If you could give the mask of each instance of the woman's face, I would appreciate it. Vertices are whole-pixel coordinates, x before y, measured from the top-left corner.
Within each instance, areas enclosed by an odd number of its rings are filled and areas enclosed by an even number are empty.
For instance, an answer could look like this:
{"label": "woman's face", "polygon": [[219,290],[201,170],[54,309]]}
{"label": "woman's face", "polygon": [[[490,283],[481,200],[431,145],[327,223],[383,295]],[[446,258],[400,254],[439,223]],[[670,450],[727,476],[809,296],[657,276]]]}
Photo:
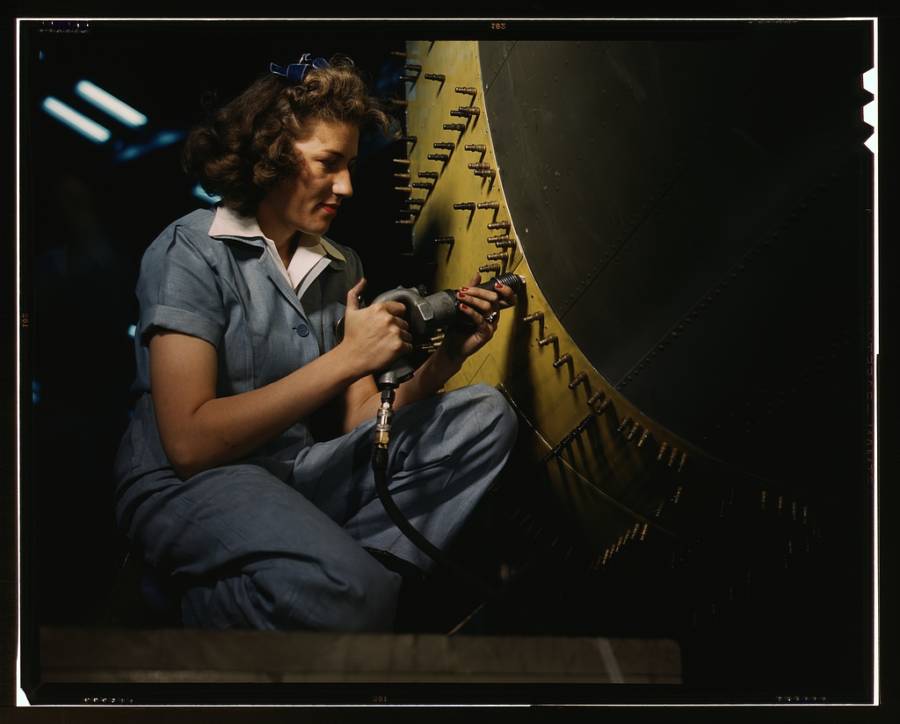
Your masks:
{"label": "woman's face", "polygon": [[298,160],[296,175],[281,182],[269,192],[260,203],[257,216],[263,232],[277,243],[288,239],[297,231],[315,238],[327,231],[344,198],[353,194],[350,171],[357,155],[359,132],[358,127],[350,123],[316,120],[305,139],[294,142],[293,146]]}

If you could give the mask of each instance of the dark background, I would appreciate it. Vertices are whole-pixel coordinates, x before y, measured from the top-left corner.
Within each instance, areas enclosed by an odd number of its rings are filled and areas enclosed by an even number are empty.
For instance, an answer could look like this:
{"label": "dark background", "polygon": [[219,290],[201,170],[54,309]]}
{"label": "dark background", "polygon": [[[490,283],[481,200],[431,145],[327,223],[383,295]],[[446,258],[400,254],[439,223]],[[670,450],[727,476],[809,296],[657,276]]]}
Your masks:
{"label": "dark background", "polygon": [[[386,58],[387,50],[400,48],[407,34],[372,33],[370,28],[340,28],[340,41],[319,30],[306,36],[283,24],[231,26],[207,23],[199,33],[185,25],[170,33],[160,33],[155,25],[121,24],[112,32],[93,27],[90,33],[35,33],[24,46],[23,115],[30,120],[22,129],[25,239],[31,244],[23,248],[24,309],[30,312],[28,344],[24,350],[23,382],[37,381],[33,407],[23,406],[23,493],[30,519],[23,538],[32,575],[28,610],[40,624],[102,624],[108,593],[125,549],[112,524],[109,464],[128,415],[134,350],[126,329],[137,319],[133,287],[142,250],[169,221],[197,206],[191,183],[179,170],[180,143],[159,148],[129,162],[117,162],[111,149],[100,149],[40,111],[38,102],[49,93],[77,106],[71,87],[86,76],[149,115],[151,131],[185,131],[202,116],[200,98],[212,90],[224,102],[265,69],[269,61],[290,62],[304,49],[323,55],[352,46],[354,59],[369,72],[381,96],[400,96],[400,86],[377,82],[400,67]],[[331,236],[354,246],[364,259],[373,291],[394,283],[414,281],[419,268],[397,256],[408,249],[404,233],[393,226],[396,199],[383,190],[394,149],[373,143],[364,145],[354,198],[333,226]],[[145,141],[110,122],[105,124],[126,144]]]}

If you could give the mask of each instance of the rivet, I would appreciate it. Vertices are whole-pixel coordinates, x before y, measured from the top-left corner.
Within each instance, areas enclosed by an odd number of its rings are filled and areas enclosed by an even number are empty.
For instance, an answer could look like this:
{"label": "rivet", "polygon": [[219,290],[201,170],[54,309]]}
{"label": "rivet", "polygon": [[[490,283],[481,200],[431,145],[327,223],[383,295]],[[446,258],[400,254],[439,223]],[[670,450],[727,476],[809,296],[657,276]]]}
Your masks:
{"label": "rivet", "polygon": [[456,145],[455,143],[451,142],[435,142],[432,146],[436,149],[454,150]]}
{"label": "rivet", "polygon": [[480,202],[476,205],[478,209],[486,209],[499,210],[499,201],[486,201],[484,202]]}
{"label": "rivet", "polygon": [[440,236],[434,238],[434,243],[439,244],[454,244],[456,239],[452,236]]}
{"label": "rivet", "polygon": [[631,421],[631,418],[626,416],[620,423],[616,430],[617,433],[621,433]]}
{"label": "rivet", "polygon": [[572,361],[572,357],[570,353],[564,353],[552,363],[554,368],[559,368],[568,363]]}
{"label": "rivet", "polygon": [[447,154],[432,153],[427,155],[427,159],[430,160],[439,161],[445,163],[449,160],[450,156]]}
{"label": "rivet", "polygon": [[522,318],[522,321],[527,323],[536,322],[534,321],[542,322],[544,318],[543,312],[538,311],[526,316]]}
{"label": "rivet", "polygon": [[538,345],[542,347],[553,343],[557,342],[557,335],[551,334],[546,337],[538,340]]}
{"label": "rivet", "polygon": [[506,235],[498,235],[500,236],[487,237],[486,241],[489,243],[494,243],[514,241],[510,236]]}
{"label": "rivet", "polygon": [[657,458],[657,462],[661,462],[669,446],[669,442],[662,442],[659,451]]}
{"label": "rivet", "polygon": [[499,261],[504,264],[508,259],[508,255],[503,252],[494,252],[486,255],[486,259],[490,261]]}
{"label": "rivet", "polygon": [[466,151],[482,153],[486,153],[486,146],[482,144],[466,144],[464,148]]}
{"label": "rivet", "polygon": [[512,248],[516,246],[516,241],[512,239],[507,239],[509,240],[492,242],[499,248]]}
{"label": "rivet", "polygon": [[459,203],[454,203],[452,207],[456,210],[460,210],[473,211],[476,209],[476,202],[461,202]]}
{"label": "rivet", "polygon": [[410,184],[411,188],[420,189],[427,189],[429,190],[434,188],[434,184],[429,182],[414,182]]}
{"label": "rivet", "polygon": [[466,130],[466,125],[459,123],[451,123],[443,123],[441,127],[445,130],[462,132]]}
{"label": "rivet", "polygon": [[444,74],[432,73],[427,73],[423,75],[426,79],[434,81],[443,82],[446,80],[446,76]]}
{"label": "rivet", "polygon": [[407,193],[412,193],[413,189],[409,186],[396,186],[394,187],[393,187],[395,191]]}
{"label": "rivet", "polygon": [[456,86],[453,90],[457,93],[473,96],[473,97],[477,95],[477,89],[473,87]]}
{"label": "rivet", "polygon": [[395,163],[401,165],[409,166],[411,162],[409,159],[397,158],[393,159],[392,159],[394,164]]}
{"label": "rivet", "polygon": [[394,173],[392,177],[403,180],[410,180],[411,176],[409,173]]}
{"label": "rivet", "polygon": [[491,222],[486,225],[489,230],[503,229],[507,231],[511,228],[510,221],[497,221]]}
{"label": "rivet", "polygon": [[501,264],[487,264],[479,267],[478,270],[480,272],[484,272],[499,273],[501,270]]}
{"label": "rivet", "polygon": [[645,428],[637,444],[637,447],[640,448],[644,445],[649,435],[650,430]]}
{"label": "rivet", "polygon": [[404,68],[407,70],[419,73],[422,69],[422,66],[417,64],[405,64]]}
{"label": "rivet", "polygon": [[440,175],[436,172],[432,171],[424,171],[416,173],[419,178],[425,178],[438,179]]}

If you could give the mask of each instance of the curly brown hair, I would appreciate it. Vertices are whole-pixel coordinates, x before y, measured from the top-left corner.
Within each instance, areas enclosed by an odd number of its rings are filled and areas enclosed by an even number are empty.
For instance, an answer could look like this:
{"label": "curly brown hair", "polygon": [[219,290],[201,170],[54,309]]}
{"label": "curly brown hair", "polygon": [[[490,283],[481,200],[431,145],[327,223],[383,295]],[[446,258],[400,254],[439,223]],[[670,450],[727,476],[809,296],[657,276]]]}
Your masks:
{"label": "curly brown hair", "polygon": [[389,120],[377,100],[368,95],[366,85],[354,64],[348,57],[340,55],[331,57],[329,67],[309,70],[302,82],[295,84],[271,73],[259,78],[237,97],[214,113],[209,121],[194,128],[188,136],[183,153],[183,166],[186,172],[197,178],[207,192],[220,195],[224,204],[244,215],[254,215],[259,202],[273,186],[297,173],[297,160],[292,143],[304,138],[315,120],[346,122],[362,127],[372,124],[387,133]]}

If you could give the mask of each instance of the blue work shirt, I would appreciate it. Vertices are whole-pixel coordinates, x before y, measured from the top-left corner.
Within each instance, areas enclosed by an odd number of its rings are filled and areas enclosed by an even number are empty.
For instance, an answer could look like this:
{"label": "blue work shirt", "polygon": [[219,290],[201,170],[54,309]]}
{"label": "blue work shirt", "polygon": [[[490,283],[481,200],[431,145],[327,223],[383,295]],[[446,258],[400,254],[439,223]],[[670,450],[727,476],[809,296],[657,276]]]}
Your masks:
{"label": "blue work shirt", "polygon": [[[180,482],[161,445],[150,389],[148,340],[156,330],[165,329],[201,338],[216,347],[218,362],[216,396],[223,397],[256,389],[284,377],[335,347],[335,324],[344,314],[347,291],[364,275],[358,255],[351,248],[323,239],[326,253],[311,283],[303,282],[300,299],[273,255],[267,252],[265,237],[251,233],[210,235],[215,210],[197,210],[171,223],[144,252],[136,291],[141,309],[135,337],[137,376],[132,390],[140,394],[131,421],[119,447],[115,465],[117,516],[120,526],[129,529],[131,512],[147,495]],[[299,420],[282,434],[243,459],[259,463],[287,482],[297,453],[315,442],[305,420]]]}

